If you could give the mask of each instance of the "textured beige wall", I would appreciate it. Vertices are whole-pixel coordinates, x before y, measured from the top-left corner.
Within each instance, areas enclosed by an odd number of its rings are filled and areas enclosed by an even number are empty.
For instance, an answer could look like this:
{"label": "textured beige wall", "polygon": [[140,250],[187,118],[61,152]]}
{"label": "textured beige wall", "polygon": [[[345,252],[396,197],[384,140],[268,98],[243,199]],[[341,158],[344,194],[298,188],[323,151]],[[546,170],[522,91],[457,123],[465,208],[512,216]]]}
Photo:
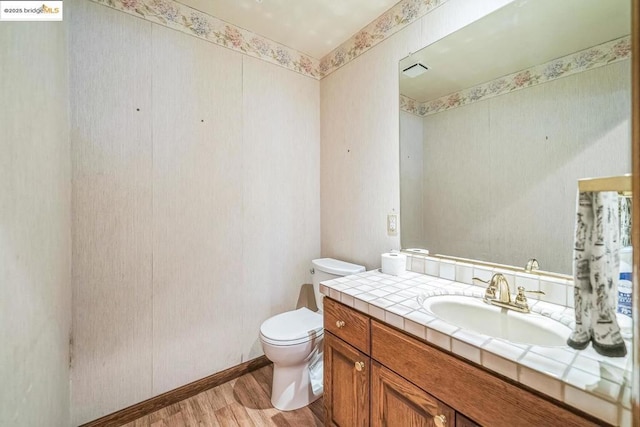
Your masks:
{"label": "textured beige wall", "polygon": [[86,1],[75,1],[66,10],[70,20],[70,68],[73,193],[72,201],[73,269],[73,318],[72,421],[76,425],[151,397],[152,374],[152,181],[151,24]]}
{"label": "textured beige wall", "polygon": [[328,76],[321,81],[321,212],[322,254],[363,264],[370,268],[379,267],[381,253],[400,246],[399,237],[388,237],[386,231],[386,215],[392,211],[398,212],[400,206],[399,187],[399,123],[398,60],[506,4],[508,0],[477,1],[469,0],[450,0]]}
{"label": "textured beige wall", "polygon": [[242,281],[242,166],[242,121],[238,120],[242,112],[242,57],[233,52],[159,26],[153,25],[153,327],[153,395],[162,393],[238,363],[242,314],[237,305],[239,286]]}
{"label": "textured beige wall", "polygon": [[71,323],[71,273],[70,202],[71,198],[68,105],[67,38],[66,23],[0,23],[0,344],[0,426],[69,426],[69,343]]}
{"label": "textured beige wall", "polygon": [[295,308],[300,286],[310,281],[310,260],[320,255],[319,140],[319,81],[87,1],[78,1],[71,10],[72,50],[71,54],[74,194],[74,362],[72,370],[72,411],[74,424],[83,423],[263,354],[257,335],[262,321],[279,312]]}
{"label": "textured beige wall", "polygon": [[233,295],[241,299],[236,307],[242,312],[242,327],[241,340],[243,360],[254,358],[262,353],[257,334],[262,321],[274,314],[295,308],[301,284],[311,282],[310,261],[320,256],[320,124],[319,107],[320,99],[319,82],[253,58],[243,57],[243,127],[242,252],[242,291]]}
{"label": "textured beige wall", "polygon": [[630,108],[630,61],[623,61],[430,116],[424,117],[424,194],[415,196],[425,202],[422,246],[438,253],[522,266],[532,257],[537,258],[543,269],[571,275],[577,178],[625,174],[631,171],[629,114]]}

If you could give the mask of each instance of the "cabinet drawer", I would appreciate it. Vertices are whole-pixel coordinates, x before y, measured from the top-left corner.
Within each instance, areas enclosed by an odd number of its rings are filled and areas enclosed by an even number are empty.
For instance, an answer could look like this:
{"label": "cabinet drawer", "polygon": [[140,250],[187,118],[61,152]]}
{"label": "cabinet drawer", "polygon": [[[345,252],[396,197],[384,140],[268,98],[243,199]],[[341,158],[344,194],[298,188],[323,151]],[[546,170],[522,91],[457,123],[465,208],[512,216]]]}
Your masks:
{"label": "cabinet drawer", "polygon": [[594,426],[599,425],[556,404],[508,382],[482,369],[471,365],[376,321],[372,321],[371,330],[371,357],[403,377],[410,378],[413,383],[436,398],[452,406],[481,425],[501,427],[551,426]]}
{"label": "cabinet drawer", "polygon": [[324,298],[323,302],[324,310],[324,329],[332,333],[368,355],[370,351],[370,319],[365,315],[356,311],[329,298]]}

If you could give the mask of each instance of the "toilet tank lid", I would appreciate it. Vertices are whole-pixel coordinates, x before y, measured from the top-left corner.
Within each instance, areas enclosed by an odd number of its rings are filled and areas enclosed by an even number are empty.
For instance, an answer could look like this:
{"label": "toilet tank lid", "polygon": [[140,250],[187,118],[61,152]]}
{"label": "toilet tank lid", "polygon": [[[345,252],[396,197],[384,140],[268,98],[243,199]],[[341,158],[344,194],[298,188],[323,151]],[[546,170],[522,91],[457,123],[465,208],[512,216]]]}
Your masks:
{"label": "toilet tank lid", "polygon": [[363,266],[350,263],[330,258],[323,258],[321,259],[316,259],[312,261],[314,268],[327,273],[339,276],[345,276],[360,273],[365,271],[365,267]]}

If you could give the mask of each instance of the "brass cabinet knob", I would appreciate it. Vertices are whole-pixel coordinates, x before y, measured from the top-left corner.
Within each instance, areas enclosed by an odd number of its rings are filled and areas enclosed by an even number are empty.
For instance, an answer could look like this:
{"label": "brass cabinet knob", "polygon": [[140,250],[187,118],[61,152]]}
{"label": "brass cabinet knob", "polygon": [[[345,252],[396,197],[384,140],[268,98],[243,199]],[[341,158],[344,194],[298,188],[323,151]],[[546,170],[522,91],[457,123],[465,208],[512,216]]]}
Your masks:
{"label": "brass cabinet knob", "polygon": [[336,323],[336,327],[340,329],[344,327],[345,326],[345,322],[341,320],[337,320]]}
{"label": "brass cabinet knob", "polygon": [[365,366],[365,363],[363,362],[355,362],[355,369],[359,372],[363,371]]}
{"label": "brass cabinet knob", "polygon": [[436,426],[437,427],[446,427],[446,425],[447,421],[446,416],[441,414],[442,415],[438,415],[434,416],[434,423]]}

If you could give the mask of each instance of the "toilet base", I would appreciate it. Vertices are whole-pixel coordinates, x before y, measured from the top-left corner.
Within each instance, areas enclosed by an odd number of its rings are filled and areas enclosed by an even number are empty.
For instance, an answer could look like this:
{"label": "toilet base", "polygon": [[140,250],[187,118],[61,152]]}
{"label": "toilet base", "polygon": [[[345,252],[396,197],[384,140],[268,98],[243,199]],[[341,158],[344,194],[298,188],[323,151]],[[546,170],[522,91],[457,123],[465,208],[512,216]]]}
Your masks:
{"label": "toilet base", "polygon": [[309,405],[322,396],[322,391],[315,395],[310,382],[309,373],[309,361],[295,366],[279,366],[274,363],[271,402],[276,409],[283,411],[289,411],[301,408]]}

